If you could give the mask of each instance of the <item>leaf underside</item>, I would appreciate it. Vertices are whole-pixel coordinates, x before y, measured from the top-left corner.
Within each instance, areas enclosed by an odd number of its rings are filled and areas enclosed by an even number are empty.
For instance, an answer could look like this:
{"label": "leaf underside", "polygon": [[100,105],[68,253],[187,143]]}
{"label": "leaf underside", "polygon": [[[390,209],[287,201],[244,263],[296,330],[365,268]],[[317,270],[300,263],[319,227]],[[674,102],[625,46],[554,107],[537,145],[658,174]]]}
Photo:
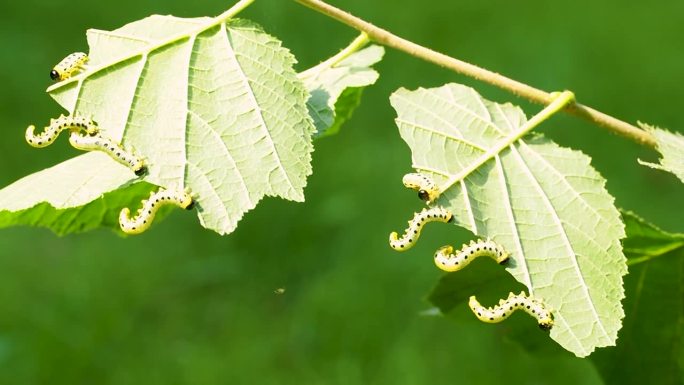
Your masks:
{"label": "leaf underside", "polygon": [[[105,133],[145,156],[151,170],[143,182],[127,169],[101,154],[88,153],[25,177],[0,191],[0,227],[27,225],[48,227],[60,235],[103,226],[119,228],[114,219],[121,207],[139,204],[139,196],[134,191],[151,191],[155,185],[174,188],[189,188],[198,202],[199,216],[204,226],[223,234],[233,231],[239,218],[265,195],[275,195],[301,202],[306,178],[310,173],[311,134],[314,130],[303,103],[307,95],[291,69],[294,59],[275,39],[267,35],[251,22],[236,20],[218,24],[211,18],[184,19],[155,15],[112,31],[88,30],[90,49],[88,68],[84,73],[50,88],[49,93],[71,113],[94,117]],[[371,46],[350,56],[338,63],[323,63],[297,76],[306,80],[308,91],[325,92],[326,98],[307,101],[306,107],[318,109],[313,119],[319,132],[340,126],[356,105],[338,115],[332,108],[350,103],[345,91],[358,90],[375,82],[378,74],[369,67],[380,60],[384,51],[381,47]],[[316,119],[318,115],[328,116],[329,120]]]}
{"label": "leaf underside", "polygon": [[152,16],[112,31],[88,30],[90,57],[87,71],[52,87],[47,91],[70,113],[94,118],[105,133],[146,158],[149,170],[143,181],[167,188],[190,190],[197,203],[198,215],[203,226],[222,234],[230,233],[244,213],[253,208],[264,195],[275,196],[302,202],[306,178],[310,173],[313,125],[306,111],[306,93],[292,68],[295,59],[276,39],[266,34],[255,24],[242,20],[219,22],[211,18],[182,19],[169,16]]}
{"label": "leaf underside", "polygon": [[652,134],[656,141],[658,150],[663,156],[659,164],[650,163],[639,160],[642,165],[672,173],[676,176],[684,183],[684,136],[678,133],[675,133],[652,126],[646,124],[640,123],[640,126]]}
{"label": "leaf underside", "polygon": [[590,158],[580,152],[564,148],[538,135],[514,141],[526,119],[524,112],[510,104],[498,104],[485,100],[471,88],[455,84],[449,84],[439,88],[410,91],[401,88],[390,97],[398,116],[396,120],[401,135],[412,150],[413,168],[432,177],[444,192],[434,204],[451,210],[457,224],[482,237],[488,237],[501,244],[511,253],[512,260],[506,270],[528,288],[531,295],[544,301],[553,311],[555,325],[549,335],[563,347],[579,356],[587,356],[597,347],[614,345],[624,314],[620,302],[624,296],[622,276],[626,274],[626,266],[620,243],[624,235],[624,228],[612,198],[605,189],[605,181],[590,165]]}

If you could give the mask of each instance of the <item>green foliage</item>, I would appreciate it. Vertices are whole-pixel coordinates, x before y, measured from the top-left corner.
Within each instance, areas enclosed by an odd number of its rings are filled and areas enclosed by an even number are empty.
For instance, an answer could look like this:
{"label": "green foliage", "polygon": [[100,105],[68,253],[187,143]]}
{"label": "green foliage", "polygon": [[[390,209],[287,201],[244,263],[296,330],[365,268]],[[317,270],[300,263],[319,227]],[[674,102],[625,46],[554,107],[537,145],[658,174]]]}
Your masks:
{"label": "green foliage", "polygon": [[[607,384],[636,383],[647,383],[656,378],[658,384],[680,384],[684,379],[684,300],[684,240],[684,234],[667,233],[630,212],[622,212],[627,237],[623,240],[625,253],[628,259],[629,273],[625,279],[626,298],[624,302],[625,313],[624,326],[619,332],[617,346],[599,350],[590,356]],[[516,291],[515,283],[493,264],[481,263],[466,271],[443,275],[429,297],[429,301],[440,309],[443,314],[455,315],[461,311],[467,312],[467,302],[469,294],[474,293],[493,302],[505,290]],[[510,326],[505,336],[535,355],[549,354],[556,355],[560,353],[545,346],[535,331],[530,328],[528,319],[526,324]]]}
{"label": "green foliage", "polygon": [[436,204],[451,209],[457,224],[482,237],[489,237],[511,252],[512,264],[506,269],[534,295],[553,309],[555,323],[550,336],[564,347],[579,356],[587,356],[597,347],[614,345],[624,315],[620,302],[623,297],[622,277],[626,272],[625,258],[621,251],[620,240],[624,235],[623,226],[613,200],[604,187],[605,181],[590,165],[590,159],[582,153],[563,148],[540,136],[518,139],[527,118],[519,108],[509,104],[502,105],[485,100],[471,88],[451,83],[439,88],[411,91],[400,89],[392,95],[391,102],[398,115],[396,121],[401,135],[411,149],[414,168],[431,176],[443,192]]}
{"label": "green foliage", "polygon": [[[310,169],[309,121],[295,107],[303,96],[293,79],[281,84],[294,60],[277,41],[247,21],[230,21],[223,32],[210,30],[216,20],[210,18],[182,19],[166,16],[153,16],[112,31],[88,30],[91,72],[50,88],[51,95],[66,108],[81,115],[96,116],[105,134],[120,139],[145,155],[150,171],[142,184],[132,172],[101,153],[84,154],[26,177],[0,191],[0,227],[23,225],[46,227],[61,235],[104,227],[118,228],[117,216],[122,207],[138,205],[139,197],[134,191],[151,191],[155,185],[166,187],[189,187],[198,203],[200,220],[204,226],[222,234],[231,232],[244,212],[254,207],[263,195],[277,195],[294,200],[303,200],[302,189]],[[369,67],[382,59],[383,47],[372,46],[335,61],[326,61],[300,74],[311,96],[307,102],[320,136],[331,135],[349,118],[360,101],[362,87],[373,84],[379,75]],[[168,56],[168,50],[192,50],[190,68],[181,54]],[[187,42],[172,48],[151,42],[175,39]],[[188,99],[182,103],[165,89],[172,85]],[[211,92],[213,79],[231,79]],[[255,64],[262,55],[274,58],[272,62]],[[201,66],[220,63],[205,71]],[[187,77],[178,77],[177,73],[187,73]],[[127,188],[137,183],[142,186]]]}
{"label": "green foliage", "polygon": [[645,124],[640,125],[653,135],[656,140],[658,148],[663,157],[658,164],[639,161],[642,164],[656,169],[660,169],[671,173],[675,175],[684,183],[684,136],[680,134],[671,132],[652,126]]}
{"label": "green foliage", "polygon": [[[378,231],[392,227],[407,201],[397,181],[406,170],[405,151],[387,128],[391,117],[385,98],[398,84],[432,84],[444,82],[444,74],[398,54],[386,70],[391,81],[364,95],[373,109],[361,108],[358,126],[378,129],[353,131],[316,145],[317,176],[307,186],[307,205],[292,206],[273,200],[240,224],[245,229],[228,238],[211,236],[178,212],[178,220],[141,238],[119,239],[104,231],[60,239],[34,229],[7,229],[0,238],[2,279],[0,359],[6,369],[0,377],[10,383],[88,383],[98,377],[102,383],[252,383],[257,372],[260,383],[440,383],[497,384],[504,380],[514,383],[585,383],[596,380],[589,360],[563,359],[543,354],[528,355],[500,342],[515,332],[530,333],[539,344],[558,348],[523,315],[489,328],[477,323],[465,307],[458,306],[450,297],[474,293],[489,303],[522,286],[492,261],[478,262],[463,272],[445,276],[431,299],[460,322],[456,328],[439,318],[420,318],[417,295],[434,279],[435,269],[422,258],[400,258],[390,253]],[[387,0],[355,4],[355,12],[387,17],[399,26],[396,31],[446,51],[457,49],[459,55],[475,57],[505,73],[514,73],[548,89],[567,83],[618,115],[629,115],[637,104],[641,113],[678,119],[669,106],[651,97],[652,82],[632,82],[646,76],[662,77],[661,90],[676,95],[681,73],[676,61],[667,59],[668,47],[676,47],[675,25],[667,23],[667,14],[678,14],[681,3],[616,8],[593,3],[596,13],[609,13],[622,22],[636,16],[643,28],[636,32],[621,30],[630,47],[602,46],[596,36],[612,33],[611,22],[585,23],[588,14],[570,8],[558,19],[535,4],[495,5],[474,3],[461,10],[448,1],[398,9]],[[7,140],[2,143],[5,161],[0,164],[6,178],[15,178],[56,153],[27,151],[19,139],[28,119],[55,114],[35,97],[49,64],[79,47],[75,43],[84,24],[111,23],[150,11],[140,2],[123,0],[115,3],[70,3],[69,24],[56,15],[60,8],[35,10],[33,2],[8,2],[5,23],[3,73],[7,74],[3,103]],[[60,234],[116,225],[115,215],[121,207],[134,205],[156,185],[135,182],[130,171],[99,164],[99,170],[88,169],[87,154],[29,176],[0,192],[0,227],[24,224],[49,227]],[[641,172],[623,161],[635,150],[612,137],[595,134],[574,121],[564,128],[562,121],[547,134],[591,153],[594,165],[609,179],[619,204],[648,212],[662,223],[678,224],[679,215],[670,216],[682,195],[655,173]],[[301,44],[303,61],[326,54],[339,31],[309,22],[313,17],[290,2],[256,2],[270,28],[291,45]],[[325,98],[307,100],[310,114],[313,101],[336,109],[317,111],[327,121],[313,117],[317,130],[333,122],[323,135],[333,134],[359,103],[362,88],[346,88],[333,105]],[[195,13],[213,5],[169,0],[157,11]],[[652,49],[637,70],[606,72],[616,61],[629,62],[634,52]],[[654,341],[634,338],[623,358]],[[458,23],[448,22],[455,11],[488,17],[465,17]],[[56,209],[48,201],[73,203],[80,199],[85,202],[71,208]],[[589,65],[575,66],[566,60],[569,51]],[[630,84],[629,98],[616,93],[617,84]],[[111,178],[94,187],[87,179],[106,175]],[[644,20],[637,10],[646,8],[656,21]],[[476,29],[478,39],[454,39]],[[670,380],[673,366],[657,365]],[[649,324],[649,330],[670,332],[670,328]],[[549,29],[562,44],[549,44]],[[627,276],[628,296],[632,293],[633,274]],[[287,287],[284,296],[273,295],[274,288]],[[618,378],[616,361],[610,361],[613,378]],[[626,329],[631,329],[628,297]],[[442,236],[437,228],[423,237]],[[582,33],[571,27],[582,20]],[[418,9],[430,17],[415,18]],[[426,359],[424,351],[438,352]],[[644,199],[652,193],[662,199]],[[512,15],[521,22],[509,24]],[[314,35],[304,25],[316,27]],[[508,31],[502,40],[501,25]],[[606,52],[607,60],[594,52]]]}
{"label": "green foliage", "polygon": [[298,201],[304,201],[303,189],[310,172],[311,135],[314,129],[305,107],[307,94],[292,69],[295,59],[276,39],[266,34],[256,24],[243,20],[225,20],[208,18],[182,19],[169,16],[152,16],[124,26],[111,32],[90,30],[88,36],[91,58],[88,71],[50,88],[49,93],[71,113],[95,118],[104,133],[146,157],[149,172],[142,180],[165,188],[190,189],[197,204],[198,215],[203,226],[222,234],[231,233],[244,213],[253,208],[266,195]]}
{"label": "green foliage", "polygon": [[129,169],[115,162],[103,153],[95,152],[79,156],[23,178],[0,191],[0,207],[5,208],[0,213],[0,228],[21,225],[25,225],[50,228],[59,235],[87,231],[102,227],[118,228],[118,213],[122,207],[136,207],[143,198],[147,197],[155,187],[147,183],[129,183],[134,176]]}
{"label": "green foliage", "polygon": [[339,61],[335,60],[324,62],[299,74],[310,94],[307,104],[317,130],[316,137],[322,137],[332,135],[338,132],[342,124],[351,117],[353,110],[359,105],[363,87],[374,84],[380,75],[370,67],[381,60],[384,54],[384,48],[375,45],[354,53]]}
{"label": "green foliage", "polygon": [[619,332],[618,346],[597,352],[592,357],[605,381],[610,384],[629,383],[648,383],[655,380],[659,385],[680,384],[684,382],[684,234],[668,233],[630,212],[623,212],[627,236],[624,242],[624,250],[628,258],[629,274],[625,280],[625,285],[627,297],[624,304],[626,315],[623,329]]}

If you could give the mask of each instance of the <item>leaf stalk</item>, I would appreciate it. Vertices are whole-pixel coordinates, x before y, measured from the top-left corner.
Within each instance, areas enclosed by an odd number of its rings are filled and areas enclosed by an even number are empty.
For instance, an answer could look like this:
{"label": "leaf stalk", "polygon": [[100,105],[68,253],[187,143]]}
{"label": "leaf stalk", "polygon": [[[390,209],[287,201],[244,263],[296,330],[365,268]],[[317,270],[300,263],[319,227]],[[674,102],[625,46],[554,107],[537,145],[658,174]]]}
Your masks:
{"label": "leaf stalk", "polygon": [[362,32],[359,36],[354,39],[348,46],[343,49],[337,54],[320,63],[320,64],[310,68],[300,73],[300,77],[305,77],[310,75],[313,71],[318,71],[322,68],[329,68],[333,67],[338,64],[345,59],[365,46],[371,41],[368,35]]}
{"label": "leaf stalk", "polygon": [[253,3],[256,0],[239,0],[236,4],[226,11],[216,17],[216,20],[220,23],[232,18]]}

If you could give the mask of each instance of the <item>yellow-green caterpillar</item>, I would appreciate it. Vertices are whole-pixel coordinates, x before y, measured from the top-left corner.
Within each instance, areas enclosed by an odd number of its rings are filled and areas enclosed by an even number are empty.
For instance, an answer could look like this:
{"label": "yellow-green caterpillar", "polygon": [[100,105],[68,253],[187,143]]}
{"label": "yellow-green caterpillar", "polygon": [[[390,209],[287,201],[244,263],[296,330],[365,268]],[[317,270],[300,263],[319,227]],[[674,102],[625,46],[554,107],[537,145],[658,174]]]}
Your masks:
{"label": "yellow-green caterpillar", "polygon": [[392,232],[389,237],[390,246],[395,250],[400,251],[407,250],[413,246],[420,235],[422,229],[425,224],[431,222],[441,222],[446,223],[452,221],[452,215],[450,211],[440,207],[433,208],[425,208],[419,213],[415,213],[413,219],[407,223],[410,224],[400,239],[397,232]]}
{"label": "yellow-green caterpillar", "polygon": [[42,148],[52,144],[63,130],[68,129],[72,132],[76,132],[83,131],[90,135],[96,134],[99,130],[99,128],[93,120],[80,116],[69,116],[61,115],[56,119],[51,119],[49,124],[41,134],[34,134],[35,129],[35,125],[30,125],[27,129],[25,135],[26,140],[32,147]]}
{"label": "yellow-green caterpillar", "polygon": [[69,139],[72,146],[78,149],[86,151],[101,151],[106,153],[115,160],[124,165],[128,166],[137,176],[141,176],[147,171],[143,160],[134,154],[127,151],[119,144],[108,138],[100,135],[84,135],[78,132],[72,132]]}
{"label": "yellow-green caterpillar", "polygon": [[446,246],[439,248],[434,256],[434,260],[437,267],[444,271],[451,272],[457,271],[465,267],[473,260],[479,257],[484,256],[490,257],[500,264],[507,262],[509,258],[509,253],[500,245],[490,240],[478,240],[477,242],[471,241],[468,245],[464,244],[461,249],[455,254],[452,246]]}
{"label": "yellow-green caterpillar", "polygon": [[402,181],[405,187],[413,190],[418,191],[418,195],[421,200],[431,203],[439,197],[440,193],[439,189],[434,181],[429,176],[419,173],[411,173],[404,175]]}
{"label": "yellow-green caterpillar", "polygon": [[518,296],[510,292],[508,298],[504,300],[500,300],[498,305],[491,308],[485,308],[478,302],[475,296],[471,296],[469,302],[469,306],[478,319],[484,322],[491,323],[497,323],[502,321],[509,317],[515,310],[522,309],[533,317],[537,319],[538,324],[541,329],[546,330],[551,329],[554,323],[551,312],[539,301],[531,297],[527,297],[523,291]]}
{"label": "yellow-green caterpillar", "polygon": [[143,232],[149,228],[159,208],[165,205],[174,205],[190,211],[194,206],[194,202],[190,194],[186,192],[181,192],[170,190],[161,189],[155,192],[151,192],[150,197],[146,200],[141,201],[142,206],[137,212],[135,217],[131,218],[129,208],[123,208],[120,213],[119,218],[120,229],[127,234],[138,234]]}
{"label": "yellow-green caterpillar", "polygon": [[62,60],[51,70],[50,74],[51,80],[61,81],[65,80],[71,77],[74,72],[78,71],[83,69],[86,62],[87,62],[88,58],[87,54],[81,52],[77,52],[71,54],[67,56]]}

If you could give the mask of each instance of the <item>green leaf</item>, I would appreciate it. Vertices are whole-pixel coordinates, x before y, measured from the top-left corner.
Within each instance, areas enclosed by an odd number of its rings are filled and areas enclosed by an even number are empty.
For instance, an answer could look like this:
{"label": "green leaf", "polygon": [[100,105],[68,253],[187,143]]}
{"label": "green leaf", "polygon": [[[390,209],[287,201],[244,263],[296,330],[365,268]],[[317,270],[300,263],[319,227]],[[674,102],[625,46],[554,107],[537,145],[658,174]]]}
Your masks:
{"label": "green leaf", "polygon": [[627,237],[624,241],[625,252],[628,258],[629,274],[625,280],[627,298],[624,305],[626,313],[625,324],[619,335],[617,347],[604,350],[592,355],[592,360],[607,384],[627,383],[649,383],[656,379],[658,384],[684,384],[684,234],[667,233],[630,212],[623,212],[626,228]]}
{"label": "green leaf", "polygon": [[658,164],[646,162],[639,160],[640,164],[656,169],[667,171],[677,176],[684,183],[684,136],[678,133],[675,133],[642,123],[639,123],[640,126],[652,134],[657,143],[657,148],[663,157]]}
{"label": "green leaf", "polygon": [[613,199],[604,188],[605,181],[590,165],[590,158],[579,152],[564,148],[540,136],[516,140],[526,120],[524,113],[514,105],[493,103],[484,99],[471,88],[455,84],[449,84],[439,88],[410,91],[401,88],[391,96],[391,102],[398,114],[396,121],[401,135],[411,149],[414,168],[433,177],[443,192],[435,204],[451,210],[457,224],[482,237],[488,237],[503,245],[511,254],[512,261],[506,271],[528,288],[529,293],[543,300],[553,311],[556,324],[549,335],[562,346],[578,356],[587,356],[597,347],[614,345],[624,315],[620,302],[624,296],[622,277],[627,271],[620,241],[624,236],[624,229]]}
{"label": "green leaf", "polygon": [[[61,235],[93,229],[104,226],[118,229],[117,215],[123,206],[134,207],[155,187],[147,182],[139,182],[136,176],[126,168],[99,153],[88,153],[66,161],[55,166],[30,175],[0,190],[0,227],[23,225],[46,227]],[[358,103],[363,87],[355,87],[369,81],[375,71],[363,67],[372,65],[381,58],[383,51],[382,47],[372,46],[345,58],[336,65],[332,65],[334,57],[299,74],[299,78],[308,78],[309,92],[328,89],[332,92],[342,92],[337,97],[334,114],[326,103],[320,106],[319,113],[324,114],[326,110],[335,118],[333,125],[326,130],[326,135],[336,132],[341,124],[349,117]],[[87,35],[91,46],[111,45],[111,49],[91,52],[91,63],[113,59],[112,53],[126,48],[127,39],[118,39],[112,33],[94,30],[90,30]],[[164,216],[157,215],[156,223]],[[325,124],[320,120],[313,119],[319,124]],[[140,194],[134,193],[140,189]]]}
{"label": "green leaf", "polygon": [[90,230],[102,226],[118,227],[118,212],[125,206],[135,206],[155,187],[147,183],[130,184],[136,176],[127,168],[111,160],[106,154],[99,152],[92,152],[74,158],[21,179],[0,191],[0,205],[3,209],[0,213],[0,228],[19,225],[47,227],[59,235]]}
{"label": "green leaf", "polygon": [[371,66],[381,60],[384,54],[384,47],[373,45],[354,53],[341,60],[328,60],[299,74],[311,96],[307,104],[317,130],[316,137],[330,136],[338,132],[341,125],[350,118],[355,108],[359,105],[363,87],[374,84],[379,75]]}
{"label": "green leaf", "polygon": [[293,69],[294,57],[274,38],[266,34],[255,24],[246,20],[184,19],[167,16],[151,16],[111,32],[88,30],[91,59],[88,71],[50,88],[49,93],[69,111],[79,115],[92,116],[107,135],[123,142],[147,159],[149,172],[143,180],[165,188],[190,189],[197,203],[198,215],[203,226],[222,234],[231,233],[244,213],[251,209],[266,195],[297,201],[304,201],[303,189],[311,172],[311,135],[314,129],[305,107],[307,95]]}
{"label": "green leaf", "polygon": [[[294,57],[274,38],[250,21],[205,18],[187,19],[155,15],[127,25],[114,31],[89,30],[90,59],[87,71],[52,87],[47,91],[70,113],[92,117],[98,122],[103,132],[146,158],[149,171],[143,181],[166,188],[189,189],[197,203],[198,215],[203,226],[222,234],[232,232],[244,213],[253,208],[265,196],[277,196],[296,201],[304,201],[303,189],[311,172],[312,135],[314,127],[306,109],[307,93],[293,69]],[[102,193],[115,186],[98,186],[92,193]],[[123,174],[112,175],[116,179],[123,179]],[[69,208],[58,202],[57,209]],[[84,198],[78,205],[91,202]]]}

